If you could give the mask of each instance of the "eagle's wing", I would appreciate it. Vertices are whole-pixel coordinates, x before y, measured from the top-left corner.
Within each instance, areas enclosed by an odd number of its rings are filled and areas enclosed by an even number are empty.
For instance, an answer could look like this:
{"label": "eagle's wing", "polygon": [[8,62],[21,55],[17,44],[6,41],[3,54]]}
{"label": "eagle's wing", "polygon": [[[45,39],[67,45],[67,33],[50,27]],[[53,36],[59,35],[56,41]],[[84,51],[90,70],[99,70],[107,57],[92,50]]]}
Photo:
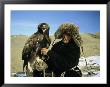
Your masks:
{"label": "eagle's wing", "polygon": [[32,57],[30,56],[36,53],[35,51],[38,46],[39,48],[40,43],[39,42],[43,39],[43,35],[42,35],[38,33],[34,33],[26,42],[22,51],[22,60],[24,60],[23,69],[24,71],[24,67],[27,65],[28,65],[28,61],[30,61]]}
{"label": "eagle's wing", "polygon": [[[22,52],[22,60],[24,60],[23,69],[24,72],[24,67],[27,65],[28,68],[28,63],[31,63],[32,66],[33,64],[35,61],[35,59],[38,57],[35,55],[41,55],[40,49],[43,47],[50,47],[47,45],[50,45],[51,41],[49,37],[39,33],[36,33],[32,35],[26,42]],[[43,64],[45,65],[44,62]]]}
{"label": "eagle's wing", "polygon": [[41,44],[38,42],[42,41],[43,37],[44,36],[38,33],[36,33],[32,35],[26,42],[23,49],[22,54],[22,60],[26,59],[24,58],[28,59],[30,54]]}

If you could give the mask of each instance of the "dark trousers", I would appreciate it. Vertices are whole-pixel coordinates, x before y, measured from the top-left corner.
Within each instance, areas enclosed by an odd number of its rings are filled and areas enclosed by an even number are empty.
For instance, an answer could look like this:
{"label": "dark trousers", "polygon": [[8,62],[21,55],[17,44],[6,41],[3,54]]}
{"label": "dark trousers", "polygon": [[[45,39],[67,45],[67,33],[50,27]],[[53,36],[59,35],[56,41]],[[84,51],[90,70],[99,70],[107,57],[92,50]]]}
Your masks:
{"label": "dark trousers", "polygon": [[64,77],[82,77],[82,73],[80,69],[77,67],[76,68],[68,70],[67,72],[66,70]]}
{"label": "dark trousers", "polygon": [[33,77],[43,77],[43,71],[39,71],[35,70],[33,72]]}

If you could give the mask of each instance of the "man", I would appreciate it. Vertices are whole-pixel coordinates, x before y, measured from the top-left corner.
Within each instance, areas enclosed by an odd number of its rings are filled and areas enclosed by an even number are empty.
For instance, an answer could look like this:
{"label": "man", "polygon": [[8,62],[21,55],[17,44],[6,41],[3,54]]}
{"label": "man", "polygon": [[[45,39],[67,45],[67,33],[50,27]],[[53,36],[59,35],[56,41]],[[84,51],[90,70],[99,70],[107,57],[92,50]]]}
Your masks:
{"label": "man", "polygon": [[54,72],[54,73],[56,77],[60,77],[63,72],[65,72],[65,75],[63,76],[68,77],[78,77],[82,76],[82,74],[80,70],[77,66],[79,62],[80,54],[80,46],[82,45],[82,41],[80,36],[79,33],[79,27],[76,26],[76,25],[68,23],[64,23],[66,24],[62,24],[57,31],[56,33],[55,31],[55,38],[58,39],[63,39],[52,46],[54,47],[50,48],[52,49],[48,51],[48,49],[44,48],[40,51],[43,53],[48,56],[49,59],[45,62],[48,64],[48,69]]}
{"label": "man", "polygon": [[49,37],[49,30],[50,28],[48,24],[46,23],[42,23],[38,25],[38,31],[35,33],[30,37],[29,38],[26,42],[22,52],[22,60],[24,60],[23,67],[23,72],[25,68],[26,72],[27,72],[27,76],[32,76],[33,74],[34,78],[36,76],[40,77],[43,76],[43,70],[47,68],[47,66],[45,62],[44,62],[42,58],[43,58],[44,55],[41,53],[41,49],[44,48],[48,48],[51,43],[51,41]]}

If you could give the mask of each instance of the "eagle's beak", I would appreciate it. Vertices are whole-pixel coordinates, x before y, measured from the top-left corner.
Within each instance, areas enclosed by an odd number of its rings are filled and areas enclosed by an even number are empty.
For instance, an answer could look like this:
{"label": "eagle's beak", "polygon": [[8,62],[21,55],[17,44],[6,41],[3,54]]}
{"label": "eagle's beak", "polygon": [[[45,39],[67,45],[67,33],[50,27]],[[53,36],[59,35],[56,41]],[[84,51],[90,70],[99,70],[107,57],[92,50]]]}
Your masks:
{"label": "eagle's beak", "polygon": [[43,29],[43,34],[46,30],[47,29]]}

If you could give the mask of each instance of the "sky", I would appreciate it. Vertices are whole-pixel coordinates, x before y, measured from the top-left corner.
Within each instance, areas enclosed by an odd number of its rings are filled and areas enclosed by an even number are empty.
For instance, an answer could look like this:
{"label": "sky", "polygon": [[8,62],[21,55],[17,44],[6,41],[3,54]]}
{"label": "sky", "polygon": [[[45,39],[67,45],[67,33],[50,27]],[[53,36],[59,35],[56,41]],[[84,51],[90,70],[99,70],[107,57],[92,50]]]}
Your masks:
{"label": "sky", "polygon": [[30,36],[31,35],[37,31],[37,26],[41,23],[45,23],[49,24],[50,28],[50,33],[48,34],[53,35],[54,33],[58,28],[61,24],[66,23],[73,23],[77,25],[80,29],[79,28],[80,33],[93,33],[100,32],[100,11],[82,11],[66,10],[61,10],[57,11],[59,10],[54,11],[52,10],[50,11],[46,10],[42,11],[34,10],[12,10],[11,13],[11,35],[26,35]]}

